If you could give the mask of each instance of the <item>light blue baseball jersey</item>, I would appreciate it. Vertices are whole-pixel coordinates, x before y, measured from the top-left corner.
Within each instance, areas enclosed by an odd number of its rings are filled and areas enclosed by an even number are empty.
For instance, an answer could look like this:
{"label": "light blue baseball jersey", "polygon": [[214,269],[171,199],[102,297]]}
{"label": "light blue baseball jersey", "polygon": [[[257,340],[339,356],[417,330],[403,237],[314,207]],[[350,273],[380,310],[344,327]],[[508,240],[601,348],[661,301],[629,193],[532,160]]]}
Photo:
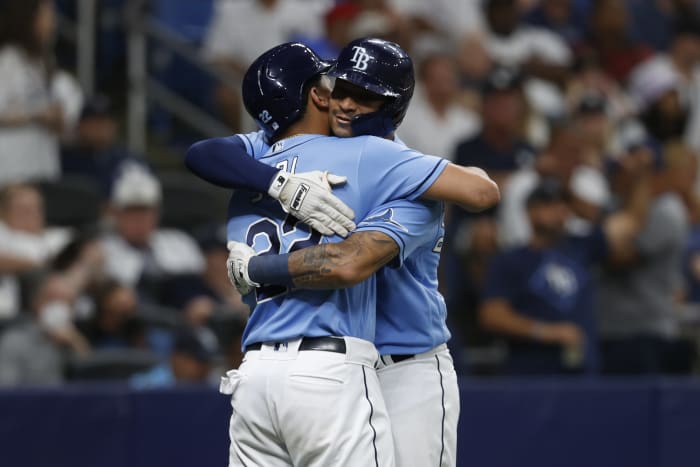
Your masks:
{"label": "light blue baseball jersey", "polygon": [[446,304],[438,289],[438,267],[444,236],[444,210],[442,202],[429,201],[413,202],[399,200],[375,209],[375,214],[358,223],[357,231],[372,230],[384,232],[394,238],[401,250],[395,262],[377,271],[377,323],[374,343],[380,354],[415,354],[425,352],[449,340],[450,334],[446,324]]}
{"label": "light blue baseball jersey", "polygon": [[[382,268],[377,274],[377,314],[375,344],[381,354],[413,354],[425,352],[449,340],[450,334],[446,324],[446,304],[438,289],[438,264],[444,236],[444,210],[441,202],[410,202],[399,200],[377,208],[358,224],[358,231],[378,230],[390,235],[399,245],[398,265]],[[243,141],[249,154],[258,158],[268,150],[262,131],[253,133],[238,135]],[[406,145],[396,136],[394,140],[397,144]]]}
{"label": "light blue baseball jersey", "polygon": [[[333,191],[336,195],[354,210],[358,219],[364,219],[376,214],[375,207],[400,199],[415,199],[431,186],[448,163],[440,158],[424,155],[383,139],[367,136],[343,139],[313,135],[303,135],[279,141],[264,155],[254,155],[259,161],[293,172],[323,170],[347,176],[349,182]],[[252,312],[243,335],[243,347],[255,342],[282,341],[304,336],[345,335],[373,341],[375,336],[376,280],[375,276],[351,288],[335,290],[289,290],[285,288],[259,288],[256,293],[243,298],[251,307]],[[236,191],[232,197],[229,210],[228,239],[249,243],[259,254],[285,253],[320,243],[342,241],[340,237],[323,237],[284,213],[276,201],[247,191]],[[406,232],[389,222],[384,222],[396,238],[406,236]],[[263,140],[251,140],[247,134],[247,145],[253,150],[262,147]]]}
{"label": "light blue baseball jersey", "polygon": [[[377,272],[378,302],[375,345],[381,355],[394,354],[415,354],[425,352],[448,341],[451,336],[446,324],[447,309],[444,299],[438,290],[438,267],[445,233],[444,216],[444,205],[440,202],[432,202],[408,203],[401,200],[391,205],[397,223],[410,227],[412,241],[404,249],[403,264],[397,268],[386,267]],[[406,145],[396,134],[393,141],[405,147]],[[361,223],[358,229],[365,226]]]}

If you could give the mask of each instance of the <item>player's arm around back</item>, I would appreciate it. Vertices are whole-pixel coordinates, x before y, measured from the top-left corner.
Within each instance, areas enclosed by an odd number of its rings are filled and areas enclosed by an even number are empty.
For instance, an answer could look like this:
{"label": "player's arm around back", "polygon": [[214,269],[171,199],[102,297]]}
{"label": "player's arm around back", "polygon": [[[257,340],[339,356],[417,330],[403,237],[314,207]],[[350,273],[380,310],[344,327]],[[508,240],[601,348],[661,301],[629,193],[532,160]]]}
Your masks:
{"label": "player's arm around back", "polygon": [[497,185],[484,170],[476,167],[465,167],[450,163],[436,180],[423,194],[420,198],[445,201],[454,203],[471,212],[478,212],[490,208],[500,201],[500,192]]}
{"label": "player's arm around back", "polygon": [[376,231],[363,231],[354,233],[343,242],[323,244],[297,251],[289,255],[288,265],[293,284],[296,288],[317,289],[340,288],[353,286],[365,280],[390,261],[399,253],[399,248],[394,240],[386,234]]}
{"label": "player's arm around back", "polygon": [[351,287],[365,280],[399,254],[400,250],[395,240],[388,235],[377,231],[360,231],[354,233],[348,238],[338,243],[321,244],[283,255],[266,255],[256,256],[256,252],[246,244],[238,242],[229,242],[228,247],[230,252],[227,262],[227,269],[230,281],[243,296],[262,285],[283,285],[296,288],[315,289],[333,289]]}

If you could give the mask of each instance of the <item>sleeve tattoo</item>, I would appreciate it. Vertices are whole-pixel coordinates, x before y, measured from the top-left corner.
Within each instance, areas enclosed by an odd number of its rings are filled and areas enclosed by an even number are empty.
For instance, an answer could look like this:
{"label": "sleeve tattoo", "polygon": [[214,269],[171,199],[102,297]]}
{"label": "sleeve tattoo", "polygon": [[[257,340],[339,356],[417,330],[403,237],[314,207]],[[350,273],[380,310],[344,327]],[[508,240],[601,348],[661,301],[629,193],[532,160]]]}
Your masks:
{"label": "sleeve tattoo", "polygon": [[364,231],[352,234],[348,239],[338,243],[323,244],[303,249],[292,253],[289,258],[289,269],[295,286],[300,288],[317,289],[329,289],[347,287],[354,285],[366,279],[391,260],[399,253],[399,249],[395,241],[386,234],[375,231]]}

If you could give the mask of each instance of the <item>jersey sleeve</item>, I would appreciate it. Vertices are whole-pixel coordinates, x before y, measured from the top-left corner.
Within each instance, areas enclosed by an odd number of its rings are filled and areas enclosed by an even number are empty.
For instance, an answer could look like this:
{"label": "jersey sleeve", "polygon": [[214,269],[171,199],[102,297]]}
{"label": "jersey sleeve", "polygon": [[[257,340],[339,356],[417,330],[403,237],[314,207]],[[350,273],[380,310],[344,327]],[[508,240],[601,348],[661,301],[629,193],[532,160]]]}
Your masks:
{"label": "jersey sleeve", "polygon": [[405,200],[398,200],[380,206],[373,210],[357,225],[356,232],[367,231],[379,231],[391,237],[399,247],[399,253],[390,266],[400,267],[407,258],[426,242],[426,238],[435,237],[436,244],[440,234],[440,223],[442,212],[442,204],[434,202],[413,202]]}
{"label": "jersey sleeve", "polygon": [[207,139],[196,143],[189,148],[185,157],[185,164],[189,170],[199,177],[218,186],[234,189],[245,189],[266,194],[270,184],[278,169],[258,161],[255,157],[264,154],[262,141],[251,139],[250,135],[235,135],[228,137]]}
{"label": "jersey sleeve", "polygon": [[377,198],[388,201],[403,199],[415,200],[421,196],[435,181],[442,174],[449,161],[438,157],[426,155],[384,139],[373,137],[368,137],[365,143],[358,166],[358,179],[364,193],[377,193]]}

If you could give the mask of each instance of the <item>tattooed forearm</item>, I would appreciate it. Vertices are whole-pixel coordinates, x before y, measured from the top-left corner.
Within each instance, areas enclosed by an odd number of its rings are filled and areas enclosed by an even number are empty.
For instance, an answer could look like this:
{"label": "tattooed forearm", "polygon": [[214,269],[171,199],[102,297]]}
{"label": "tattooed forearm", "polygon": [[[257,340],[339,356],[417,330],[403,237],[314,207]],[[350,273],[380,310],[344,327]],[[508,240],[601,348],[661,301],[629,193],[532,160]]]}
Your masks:
{"label": "tattooed forearm", "polygon": [[366,279],[396,256],[399,251],[397,244],[388,235],[378,232],[357,232],[341,243],[324,244],[311,247],[292,253],[289,258],[289,268],[295,286],[301,288],[325,289],[349,287]]}

